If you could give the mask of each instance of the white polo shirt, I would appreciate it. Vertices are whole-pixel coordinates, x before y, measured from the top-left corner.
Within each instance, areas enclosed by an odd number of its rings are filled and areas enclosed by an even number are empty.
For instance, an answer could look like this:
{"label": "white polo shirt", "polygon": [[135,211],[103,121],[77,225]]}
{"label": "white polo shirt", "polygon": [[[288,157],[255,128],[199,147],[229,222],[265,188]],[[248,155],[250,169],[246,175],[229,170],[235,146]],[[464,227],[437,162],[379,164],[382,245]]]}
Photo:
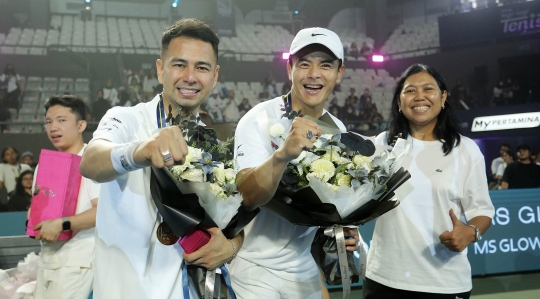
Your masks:
{"label": "white polo shirt", "polygon": [[[238,258],[244,259],[263,267],[280,278],[292,281],[301,281],[314,277],[318,272],[318,268],[311,255],[311,246],[317,227],[310,227],[294,225],[270,212],[262,210],[254,220],[244,229],[245,235],[244,243],[238,254]],[[235,157],[240,170],[248,168],[253,168],[262,164],[275,151],[271,144],[273,139],[267,134],[262,132],[259,124],[263,118],[274,119],[281,119],[284,112],[284,105],[281,96],[258,104],[247,113],[240,121],[236,130],[235,143]],[[341,121],[332,116],[332,118],[342,131],[347,130]],[[279,139],[274,141],[280,146]],[[325,109],[322,113],[328,113]]]}
{"label": "white polo shirt", "polygon": [[[420,141],[409,136],[408,140],[409,144],[403,148],[405,156],[401,164],[395,167],[404,167],[412,175],[408,183],[414,188],[407,194],[402,189],[395,191],[401,204],[376,220],[372,243],[368,256],[366,277],[389,287],[411,291],[446,294],[467,292],[472,289],[471,269],[467,256],[467,249],[460,253],[452,252],[440,242],[439,237],[445,230],[452,231],[453,227],[449,212],[452,208],[457,217],[464,222],[478,216],[494,217],[494,209],[488,191],[484,158],[477,145],[469,138],[462,136],[460,145],[454,148],[450,154],[444,155],[441,141]],[[385,132],[376,137],[375,145],[387,145]]]}
{"label": "white polo shirt", "polygon": [[[102,184],[97,214],[94,295],[94,299],[148,299],[183,298],[182,292],[181,267],[183,250],[177,243],[171,246],[166,246],[157,241],[155,230],[161,220],[151,196],[150,187],[151,167],[127,173],[113,181]],[[158,132],[156,111],[160,98],[158,94],[152,101],[131,107],[114,107],[105,114],[93,136],[93,140],[103,139],[116,143],[125,143],[139,139],[144,140]]]}

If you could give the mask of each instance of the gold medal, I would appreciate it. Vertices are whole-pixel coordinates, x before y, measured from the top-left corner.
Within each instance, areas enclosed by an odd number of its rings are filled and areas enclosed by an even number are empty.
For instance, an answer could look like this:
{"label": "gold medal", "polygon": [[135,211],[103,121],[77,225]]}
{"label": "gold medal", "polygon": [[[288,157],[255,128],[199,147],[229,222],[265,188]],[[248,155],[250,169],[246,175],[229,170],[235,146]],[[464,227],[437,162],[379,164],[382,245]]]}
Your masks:
{"label": "gold medal", "polygon": [[157,238],[162,244],[167,245],[172,245],[176,243],[179,239],[179,237],[175,235],[168,225],[164,222],[162,222],[158,227],[156,231]]}

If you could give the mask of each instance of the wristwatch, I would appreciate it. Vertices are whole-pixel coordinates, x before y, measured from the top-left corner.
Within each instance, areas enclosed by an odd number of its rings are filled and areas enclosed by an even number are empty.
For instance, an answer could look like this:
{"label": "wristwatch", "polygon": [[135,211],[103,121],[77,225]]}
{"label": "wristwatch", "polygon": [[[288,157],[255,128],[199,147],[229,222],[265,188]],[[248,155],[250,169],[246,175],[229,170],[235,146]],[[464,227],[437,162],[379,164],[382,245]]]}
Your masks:
{"label": "wristwatch", "polygon": [[71,230],[71,224],[68,218],[69,217],[63,217],[62,219],[63,221],[62,226],[62,230],[64,231]]}
{"label": "wristwatch", "polygon": [[474,228],[473,229],[475,230],[475,238],[474,242],[476,242],[481,239],[481,234],[479,228],[476,226],[471,224],[467,226]]}

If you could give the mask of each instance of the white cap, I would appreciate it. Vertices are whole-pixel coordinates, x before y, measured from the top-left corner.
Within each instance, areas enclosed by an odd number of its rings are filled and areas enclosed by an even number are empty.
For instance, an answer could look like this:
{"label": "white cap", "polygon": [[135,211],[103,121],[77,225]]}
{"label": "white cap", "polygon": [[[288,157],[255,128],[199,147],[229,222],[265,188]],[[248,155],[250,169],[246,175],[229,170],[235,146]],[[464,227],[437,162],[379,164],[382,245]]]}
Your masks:
{"label": "white cap", "polygon": [[293,55],[305,47],[312,44],[320,44],[324,46],[330,50],[337,58],[343,60],[344,55],[343,46],[340,39],[336,33],[327,29],[318,27],[313,27],[300,30],[295,37],[291,45],[289,53]]}

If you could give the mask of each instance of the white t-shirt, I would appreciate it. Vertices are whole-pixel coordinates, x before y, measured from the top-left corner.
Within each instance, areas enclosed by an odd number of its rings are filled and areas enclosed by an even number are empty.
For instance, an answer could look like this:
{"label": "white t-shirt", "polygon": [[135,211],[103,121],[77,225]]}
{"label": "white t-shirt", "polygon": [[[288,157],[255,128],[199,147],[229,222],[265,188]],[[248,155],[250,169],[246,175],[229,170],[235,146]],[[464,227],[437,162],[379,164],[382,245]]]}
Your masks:
{"label": "white t-shirt", "polygon": [[16,90],[18,88],[17,83],[20,79],[20,77],[17,73],[15,76],[9,76],[5,74],[1,74],[0,77],[0,81],[5,81],[7,76],[9,78],[7,84],[7,90],[8,92],[12,92]]}
{"label": "white t-shirt", "polygon": [[114,87],[108,88],[104,87],[103,90],[103,95],[104,99],[109,101],[114,108],[119,101],[117,88],[116,90]]}
{"label": "white t-shirt", "polygon": [[500,165],[505,163],[502,157],[498,157],[494,159],[493,160],[491,164],[491,170],[492,176],[495,176]]}
{"label": "white t-shirt", "polygon": [[214,98],[215,97],[211,96],[207,99],[206,106],[208,112],[212,117],[214,121],[218,122],[222,122],[223,120],[223,116],[222,111],[227,105],[227,100],[220,98],[218,94],[218,97]]}
{"label": "white t-shirt", "polygon": [[[150,184],[151,167],[130,172],[110,182],[101,184],[96,226],[96,240],[94,294],[94,299],[148,299],[183,298],[182,291],[181,266],[183,250],[177,243],[171,246],[166,246],[157,241],[155,230],[161,219],[151,197]],[[156,113],[160,98],[158,94],[152,101],[131,107],[114,107],[105,114],[93,136],[93,140],[104,139],[117,144],[146,139],[159,131]]]}
{"label": "white t-shirt", "polygon": [[[312,242],[316,232],[317,227],[297,226],[265,210],[261,210],[254,220],[244,229],[245,235],[244,243],[238,253],[238,258],[244,259],[263,267],[280,278],[292,281],[302,281],[317,275],[318,269],[310,251]],[[282,98],[278,97],[271,100],[258,104],[247,113],[240,121],[237,128],[235,138],[235,155],[239,170],[258,166],[271,156],[275,150],[271,145],[270,136],[266,136],[261,131],[258,121],[265,117],[269,119],[282,119],[284,105]],[[344,124],[332,115],[334,121],[342,131],[345,131]],[[276,143],[281,144],[276,139]],[[327,113],[326,109],[323,113]]]}
{"label": "white t-shirt", "polygon": [[[478,216],[494,217],[494,209],[489,196],[485,171],[484,158],[477,145],[469,138],[461,136],[461,143],[445,157],[442,151],[442,144],[438,141],[422,141],[409,137],[408,144],[403,149],[406,155],[401,164],[395,167],[403,167],[410,172],[411,178],[406,184],[412,186],[409,192],[402,188],[395,191],[401,204],[393,210],[377,218],[371,246],[368,256],[366,277],[389,287],[405,290],[433,293],[457,293],[466,292],[472,289],[470,265],[467,258],[467,249],[460,253],[452,252],[440,243],[439,236],[446,230],[451,231],[453,227],[449,214],[451,208],[459,219],[464,222]],[[385,132],[376,137],[376,145],[387,145]]]}
{"label": "white t-shirt", "polygon": [[[92,263],[94,254],[95,240],[94,236],[95,232],[95,228],[88,228],[74,231],[71,240],[61,241],[57,241],[53,243],[42,243],[39,265],[41,268],[54,270],[64,266],[85,267],[90,268]],[[92,208],[91,200],[99,197],[100,185],[87,178],[82,177],[79,191],[76,214],[79,214]],[[83,154],[86,144],[77,155],[81,156]],[[39,169],[40,168],[36,167],[36,178]]]}
{"label": "white t-shirt", "polygon": [[0,180],[4,185],[7,191],[7,193],[11,192],[15,190],[16,184],[16,180],[21,173],[27,170],[31,170],[31,167],[26,164],[17,163],[16,165],[11,165],[7,163],[2,163],[0,166]]}

